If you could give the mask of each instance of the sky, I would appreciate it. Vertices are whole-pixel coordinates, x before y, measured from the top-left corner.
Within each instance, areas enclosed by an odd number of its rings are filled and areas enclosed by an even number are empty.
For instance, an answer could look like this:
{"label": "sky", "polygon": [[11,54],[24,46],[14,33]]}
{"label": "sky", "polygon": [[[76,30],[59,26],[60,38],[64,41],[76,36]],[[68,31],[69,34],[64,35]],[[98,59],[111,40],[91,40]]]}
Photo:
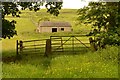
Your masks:
{"label": "sky", "polygon": [[[80,0],[63,0],[63,4],[61,5],[63,5],[62,9],[78,9],[83,8],[83,7],[88,5],[88,3],[90,0],[85,1],[87,2]],[[42,7],[41,5],[41,8],[45,8],[45,3]],[[22,7],[17,7],[20,9]]]}
{"label": "sky", "polygon": [[81,0],[63,0],[63,7],[62,8],[77,9],[78,9],[88,5],[88,2],[84,2],[82,1],[81,3]]}
{"label": "sky", "polygon": [[[84,2],[82,1],[81,3],[81,0],[63,0],[63,5],[62,9],[79,9],[83,7],[88,5],[88,2]],[[44,6],[46,5],[42,6],[40,7],[42,8],[46,8]]]}

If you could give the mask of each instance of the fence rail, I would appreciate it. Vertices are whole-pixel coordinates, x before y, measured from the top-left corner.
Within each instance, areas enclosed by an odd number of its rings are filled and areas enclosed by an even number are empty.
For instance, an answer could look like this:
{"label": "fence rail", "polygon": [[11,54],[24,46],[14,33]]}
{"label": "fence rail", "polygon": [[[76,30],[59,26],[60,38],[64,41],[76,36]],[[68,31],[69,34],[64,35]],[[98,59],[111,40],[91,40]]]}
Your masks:
{"label": "fence rail", "polygon": [[40,40],[34,40],[22,41],[25,42],[33,42],[36,41],[34,42],[39,41],[43,41],[47,39],[42,39]]}
{"label": "fence rail", "polygon": [[[79,52],[81,47],[85,47],[85,48],[89,49],[90,45],[88,44],[90,44],[89,41],[86,42],[85,40],[85,42],[81,40],[83,37],[86,37],[86,35],[77,35],[73,36],[50,36],[51,42],[52,51],[51,49],[52,52],[57,52],[61,51],[66,52],[72,52],[70,51],[75,52]],[[88,40],[90,39],[86,39]]]}
{"label": "fence rail", "polygon": [[83,50],[83,48],[86,49],[91,49],[89,48],[91,44],[89,42],[89,37],[88,37],[85,35],[78,35],[80,36],[76,35],[78,36],[74,35],[76,36],[50,36],[50,39],[33,40],[24,41],[20,40],[19,42],[17,39],[16,44],[16,54],[19,55],[17,54],[28,53],[26,52],[31,53],[42,53],[46,55],[47,56],[52,53],[55,52],[62,52],[60,51],[65,52],[80,52],[82,48]]}
{"label": "fence rail", "polygon": [[39,40],[32,40],[24,41],[20,40],[19,42],[17,39],[16,44],[16,53],[17,55],[25,52],[28,53],[26,52],[32,53],[33,52],[37,53],[44,52],[46,43],[46,39],[43,39]]}

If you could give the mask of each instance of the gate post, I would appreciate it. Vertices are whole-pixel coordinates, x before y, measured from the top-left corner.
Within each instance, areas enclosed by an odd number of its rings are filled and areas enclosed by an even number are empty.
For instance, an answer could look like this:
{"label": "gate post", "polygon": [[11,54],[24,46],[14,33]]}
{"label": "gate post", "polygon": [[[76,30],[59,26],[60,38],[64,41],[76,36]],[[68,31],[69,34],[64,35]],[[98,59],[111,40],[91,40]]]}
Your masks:
{"label": "gate post", "polygon": [[74,54],[74,37],[76,36],[72,36],[72,48]]}
{"label": "gate post", "polygon": [[61,38],[61,42],[62,52],[63,50],[63,44],[62,37],[59,38]]}
{"label": "gate post", "polygon": [[20,41],[19,46],[20,44],[20,52],[24,51],[23,50],[23,41]]}
{"label": "gate post", "polygon": [[91,50],[93,51],[97,51],[97,46],[96,46],[94,41],[92,37],[89,38]]}
{"label": "gate post", "polygon": [[16,42],[16,53],[18,56],[18,39]]}
{"label": "gate post", "polygon": [[51,39],[47,39],[46,42],[46,47],[45,52],[45,56],[49,56],[47,55],[51,54]]}

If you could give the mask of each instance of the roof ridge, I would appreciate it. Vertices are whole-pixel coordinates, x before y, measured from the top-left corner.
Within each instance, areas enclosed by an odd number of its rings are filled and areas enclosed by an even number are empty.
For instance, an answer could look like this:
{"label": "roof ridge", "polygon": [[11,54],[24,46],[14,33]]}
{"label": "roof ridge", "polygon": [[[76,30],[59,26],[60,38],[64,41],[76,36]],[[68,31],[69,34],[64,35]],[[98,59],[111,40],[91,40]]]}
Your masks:
{"label": "roof ridge", "polygon": [[44,21],[40,23],[40,26],[45,27],[55,27],[53,26],[58,27],[71,27],[71,24],[68,22],[64,22],[60,21],[62,22],[58,21]]}

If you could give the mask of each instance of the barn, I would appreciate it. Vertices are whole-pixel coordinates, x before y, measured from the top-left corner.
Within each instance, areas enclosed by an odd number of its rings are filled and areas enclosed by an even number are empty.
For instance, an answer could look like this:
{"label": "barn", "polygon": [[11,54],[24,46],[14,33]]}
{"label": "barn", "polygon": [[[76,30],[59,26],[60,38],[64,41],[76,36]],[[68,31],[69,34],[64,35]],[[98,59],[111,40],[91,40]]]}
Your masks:
{"label": "barn", "polygon": [[39,33],[46,32],[62,32],[60,31],[67,32],[71,32],[72,31],[72,27],[70,23],[68,22],[64,22],[60,21],[62,22],[58,21],[54,22],[56,21],[43,21],[45,22],[41,22],[38,27],[37,30],[37,32],[41,32]]}

